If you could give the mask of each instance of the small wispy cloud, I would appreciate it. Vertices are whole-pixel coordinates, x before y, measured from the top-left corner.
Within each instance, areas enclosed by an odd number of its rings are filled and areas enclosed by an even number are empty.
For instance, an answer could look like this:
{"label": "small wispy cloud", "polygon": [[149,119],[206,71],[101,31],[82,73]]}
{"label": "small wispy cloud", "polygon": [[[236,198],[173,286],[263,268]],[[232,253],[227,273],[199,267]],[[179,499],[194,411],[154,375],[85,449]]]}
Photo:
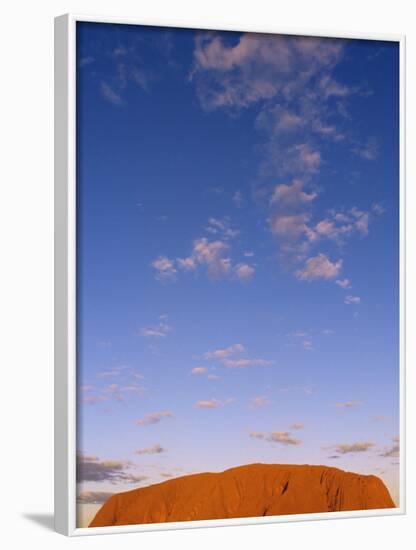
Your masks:
{"label": "small wispy cloud", "polygon": [[352,285],[351,286],[351,281],[347,278],[343,278],[345,279],[339,279],[335,281],[335,284],[339,286],[344,289],[350,289]]}
{"label": "small wispy cloud", "polygon": [[79,60],[79,65],[80,67],[84,67],[90,65],[95,61],[94,57],[90,56],[85,56]]}
{"label": "small wispy cloud", "polygon": [[107,82],[103,81],[100,84],[100,90],[102,95],[106,100],[114,105],[119,106],[123,104],[123,101],[121,97]]}
{"label": "small wispy cloud", "polygon": [[269,397],[268,396],[260,395],[262,396],[257,396],[251,399],[250,402],[250,407],[253,408],[259,408],[264,407],[270,404],[271,402]]}
{"label": "small wispy cloud", "polygon": [[268,360],[260,358],[240,358],[238,359],[224,359],[223,364],[227,367],[232,369],[245,368],[253,366],[262,366],[269,365],[273,364],[273,361]]}
{"label": "small wispy cloud", "polygon": [[290,427],[291,429],[296,430],[301,430],[305,427],[303,423],[297,422],[298,423],[293,423]]}
{"label": "small wispy cloud", "polygon": [[286,431],[281,432],[250,432],[250,437],[256,439],[264,440],[269,442],[274,443],[285,445],[301,445],[302,441],[291,436],[290,432]]}
{"label": "small wispy cloud", "polygon": [[134,454],[141,455],[154,455],[161,454],[166,452],[166,449],[159,444],[156,444],[152,446],[151,447],[138,449],[134,451]]}
{"label": "small wispy cloud", "polygon": [[211,359],[222,360],[232,355],[242,353],[246,351],[244,345],[237,343],[225,348],[221,348],[211,351],[206,352],[203,356],[204,359]]}
{"label": "small wispy cloud", "polygon": [[268,365],[273,364],[273,361],[261,358],[236,357],[236,356],[246,352],[245,347],[241,344],[234,344],[226,348],[222,348],[207,352],[202,357],[206,360],[216,360],[221,362],[225,366],[232,369],[244,368],[254,366]]}
{"label": "small wispy cloud", "polygon": [[212,399],[204,400],[199,400],[195,402],[195,406],[196,408],[205,409],[213,409],[225,406],[235,401],[232,397],[223,401],[213,398]]}
{"label": "small wispy cloud", "polygon": [[104,396],[100,395],[86,395],[82,397],[83,402],[93,405],[96,403],[105,401],[108,399]]}
{"label": "small wispy cloud", "polygon": [[221,402],[215,399],[210,399],[208,400],[199,400],[195,403],[195,407],[200,408],[212,409],[221,406]]}
{"label": "small wispy cloud", "polygon": [[210,217],[207,224],[206,231],[211,234],[216,235],[222,239],[227,240],[232,239],[236,237],[240,234],[240,231],[231,227],[231,223],[230,219],[226,217],[221,219]]}
{"label": "small wispy cloud", "polygon": [[250,281],[253,276],[255,272],[255,268],[251,265],[243,263],[239,263],[241,264],[237,264],[234,268],[234,271],[238,279],[243,282]]}
{"label": "small wispy cloud", "polygon": [[374,160],[377,158],[379,150],[379,146],[375,137],[371,137],[363,144],[358,144],[352,148],[352,152],[361,158],[365,160],[370,160],[368,161]]}
{"label": "small wispy cloud", "polygon": [[353,305],[357,305],[361,303],[361,299],[359,296],[347,295],[344,299],[344,303],[348,305],[355,304]]}
{"label": "small wispy cloud", "polygon": [[198,367],[194,367],[190,372],[191,374],[196,375],[202,375],[206,373],[208,369],[206,368],[208,367],[199,366]]}
{"label": "small wispy cloud", "polygon": [[308,351],[313,351],[314,349],[312,340],[308,339],[306,339],[302,341],[302,345],[305,350]]}
{"label": "small wispy cloud", "polygon": [[332,448],[337,453],[341,455],[359,453],[364,453],[369,451],[375,447],[375,443],[368,441],[360,441],[353,443],[349,444],[345,443],[341,444],[337,444],[326,448]]}
{"label": "small wispy cloud", "polygon": [[356,407],[362,404],[360,403],[362,402],[355,400],[348,400],[350,401],[342,402],[338,402],[334,405],[338,408],[347,408],[347,409]]}
{"label": "small wispy cloud", "polygon": [[146,426],[155,424],[159,423],[162,419],[166,418],[170,418],[173,417],[173,413],[170,411],[163,411],[159,412],[156,412],[148,413],[142,418],[136,420],[135,423],[140,426]]}
{"label": "small wispy cloud", "polygon": [[386,209],[382,204],[378,203],[373,203],[371,206],[373,212],[377,215],[381,215],[385,213],[386,211]]}
{"label": "small wispy cloud", "polygon": [[151,263],[151,265],[156,271],[156,278],[160,281],[166,282],[174,280],[178,269],[175,268],[174,261],[170,259],[165,256],[160,256]]}
{"label": "small wispy cloud", "polygon": [[160,316],[160,321],[158,325],[140,328],[140,332],[141,336],[148,338],[164,338],[174,329],[166,322],[167,316],[163,315],[165,316]]}
{"label": "small wispy cloud", "polygon": [[385,457],[399,457],[400,451],[400,446],[399,437],[394,437],[393,440],[393,445],[384,449],[380,454],[380,456]]}
{"label": "small wispy cloud", "polygon": [[237,190],[234,194],[233,193],[232,200],[234,204],[237,208],[242,208],[244,204],[244,199],[243,195],[241,191]]}

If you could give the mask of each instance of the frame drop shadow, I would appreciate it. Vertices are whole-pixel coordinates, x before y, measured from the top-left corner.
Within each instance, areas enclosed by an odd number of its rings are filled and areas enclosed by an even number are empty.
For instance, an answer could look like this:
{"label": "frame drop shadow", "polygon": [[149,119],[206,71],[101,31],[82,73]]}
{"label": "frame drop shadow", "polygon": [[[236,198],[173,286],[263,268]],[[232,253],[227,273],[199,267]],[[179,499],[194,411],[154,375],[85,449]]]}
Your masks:
{"label": "frame drop shadow", "polygon": [[33,522],[45,529],[49,531],[54,531],[54,515],[50,513],[41,514],[39,513],[27,513],[22,515],[24,518]]}

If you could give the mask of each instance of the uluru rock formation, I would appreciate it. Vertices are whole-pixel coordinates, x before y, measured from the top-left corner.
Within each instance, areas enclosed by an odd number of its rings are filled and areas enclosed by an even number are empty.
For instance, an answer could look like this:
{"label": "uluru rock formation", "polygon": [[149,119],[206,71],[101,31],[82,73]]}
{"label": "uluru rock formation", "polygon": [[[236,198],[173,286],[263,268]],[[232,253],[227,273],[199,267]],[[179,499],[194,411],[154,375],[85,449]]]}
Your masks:
{"label": "uluru rock formation", "polygon": [[230,469],[220,473],[205,473],[184,476],[146,487],[112,495],[104,504],[88,527],[159,523],[168,522],[271,516],[291,514],[314,513],[391,508],[396,507],[388,491],[381,479],[373,475],[361,475],[326,466],[258,464],[251,464]]}

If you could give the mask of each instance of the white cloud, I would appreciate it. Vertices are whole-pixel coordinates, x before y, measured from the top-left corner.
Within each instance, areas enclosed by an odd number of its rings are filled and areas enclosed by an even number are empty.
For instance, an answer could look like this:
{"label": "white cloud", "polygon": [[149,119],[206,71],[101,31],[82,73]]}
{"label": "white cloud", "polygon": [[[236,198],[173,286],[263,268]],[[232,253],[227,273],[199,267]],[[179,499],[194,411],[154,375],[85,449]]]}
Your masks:
{"label": "white cloud", "polygon": [[155,260],[151,264],[156,271],[156,279],[163,281],[169,281],[174,279],[177,271],[174,265],[174,261],[169,259],[165,256],[160,256]]}
{"label": "white cloud", "polygon": [[223,239],[226,240],[232,239],[236,237],[240,234],[240,231],[231,227],[231,222],[227,217],[219,219],[212,217],[208,221],[208,225],[206,231],[212,234],[217,235]]}
{"label": "white cloud", "polygon": [[251,399],[250,402],[250,406],[253,408],[258,408],[266,406],[270,404],[270,400],[269,397],[265,396],[261,395],[263,396],[257,396]]}
{"label": "white cloud", "polygon": [[307,223],[310,219],[310,213],[284,214],[280,212],[270,216],[269,221],[272,232],[280,237],[287,238],[295,241],[307,233],[308,228]]}
{"label": "white cloud", "polygon": [[249,436],[255,439],[260,439],[274,443],[285,445],[285,446],[290,445],[298,445],[302,443],[302,441],[291,436],[290,432],[285,431],[283,432],[272,432],[268,433],[262,432],[251,432]]}
{"label": "white cloud", "polygon": [[195,403],[195,407],[200,408],[205,408],[209,409],[218,408],[221,404],[221,402],[215,399],[211,399],[209,400],[200,400]]}
{"label": "white cloud", "polygon": [[160,316],[161,321],[158,325],[140,328],[140,332],[141,336],[148,338],[165,338],[169,332],[173,330],[171,326],[165,322],[166,316]]}
{"label": "white cloud", "polygon": [[208,367],[201,366],[197,366],[199,367],[195,367],[189,372],[194,375],[201,375],[206,373],[208,369],[206,368]]}
{"label": "white cloud", "polygon": [[123,101],[121,97],[109,84],[104,81],[103,80],[100,84],[100,89],[103,97],[108,101],[114,105],[118,105],[116,106],[122,105]]}
{"label": "white cloud", "polygon": [[229,368],[244,368],[252,366],[261,366],[273,364],[273,361],[263,359],[259,358],[241,358],[237,359],[224,359],[223,362],[224,365]]}
{"label": "white cloud", "polygon": [[272,98],[280,94],[284,96],[292,94],[294,89],[299,90],[323,68],[330,66],[339,59],[343,48],[342,42],[315,38],[288,37],[280,35],[269,35],[243,34],[236,45],[229,46],[218,36],[200,34],[196,39],[196,45],[194,53],[194,67],[191,77],[196,83],[200,102],[205,109],[213,109],[221,107],[246,107],[258,101]]}
{"label": "white cloud", "polygon": [[229,245],[221,241],[209,241],[205,238],[202,238],[195,241],[193,252],[194,256],[199,263],[206,266],[209,275],[214,279],[222,277],[229,273],[231,269],[231,260],[225,255],[229,249]]}
{"label": "white cloud", "polygon": [[360,401],[354,400],[349,400],[351,401],[342,402],[338,402],[336,403],[336,407],[341,408],[352,408],[360,405],[361,403]]}
{"label": "white cloud", "polygon": [[225,406],[233,402],[235,400],[232,398],[226,399],[225,401],[221,401],[213,398],[213,399],[204,400],[200,400],[195,403],[195,407],[197,408],[204,409],[213,409]]}
{"label": "white cloud", "polygon": [[374,160],[377,158],[379,149],[377,141],[374,137],[370,137],[364,144],[357,144],[352,150],[353,153],[365,160]]}
{"label": "white cloud", "polygon": [[107,399],[107,397],[100,395],[85,395],[87,396],[83,396],[82,400],[87,403],[91,404],[92,405],[99,402],[106,401]]}
{"label": "white cloud", "polygon": [[245,352],[246,350],[242,344],[233,344],[232,346],[207,352],[203,355],[203,359],[208,360],[213,359],[221,362],[225,366],[229,368],[245,368],[253,366],[260,366],[273,364],[273,361],[259,358],[234,357],[237,355]]}
{"label": "white cloud", "polygon": [[304,268],[295,272],[297,279],[309,281],[322,279],[329,280],[337,277],[341,270],[343,262],[342,259],[333,262],[324,254],[321,253],[316,256],[309,258],[305,263]]}
{"label": "white cloud", "polygon": [[244,199],[243,195],[241,191],[237,190],[234,194],[233,193],[232,200],[234,204],[237,208],[242,208],[244,204]]}
{"label": "white cloud", "polygon": [[331,447],[338,453],[341,454],[346,454],[366,452],[370,450],[375,447],[375,443],[364,441],[360,441],[355,443],[349,444],[337,444]]}
{"label": "white cloud", "polygon": [[315,200],[318,196],[318,192],[306,192],[304,189],[304,184],[300,179],[296,179],[290,184],[279,184],[275,186],[270,202],[272,205],[277,204],[285,208],[296,207],[305,203],[307,204]]}
{"label": "white cloud", "polygon": [[386,212],[386,208],[382,205],[379,203],[373,203],[371,207],[373,212],[378,215],[382,215],[383,214]]}
{"label": "white cloud", "polygon": [[245,347],[241,344],[237,343],[230,346],[226,348],[222,348],[207,352],[203,356],[204,359],[213,359],[222,360],[232,355],[241,353],[245,352]]}
{"label": "white cloud", "polygon": [[156,444],[152,446],[151,447],[138,449],[134,451],[134,454],[141,455],[148,455],[161,454],[166,452],[166,449],[164,448],[159,444]]}
{"label": "white cloud", "polygon": [[399,437],[394,437],[393,440],[393,445],[389,447],[384,449],[380,455],[380,456],[388,458],[393,457],[399,457],[400,453],[400,444]]}
{"label": "white cloud", "polygon": [[196,259],[191,256],[190,257],[182,258],[178,258],[177,260],[178,266],[182,269],[186,271],[194,271],[197,267]]}
{"label": "white cloud", "polygon": [[301,430],[305,427],[303,423],[297,422],[298,423],[293,423],[290,427],[291,429],[296,430]]}
{"label": "white cloud", "polygon": [[336,284],[342,288],[345,289],[350,289],[352,285],[351,286],[351,281],[347,278],[343,278],[345,279],[339,279],[335,281],[335,285]]}
{"label": "white cloud", "polygon": [[312,148],[310,144],[306,143],[303,143],[298,145],[294,146],[293,150],[297,152],[298,156],[298,161],[300,164],[300,169],[310,172],[315,172],[319,169],[321,162],[321,153],[317,150]]}
{"label": "white cloud", "polygon": [[353,305],[357,305],[360,304],[361,300],[361,297],[349,295],[344,298],[344,303],[348,305],[355,304]]}
{"label": "white cloud", "polygon": [[155,424],[159,423],[162,419],[166,418],[170,418],[173,417],[173,413],[170,411],[160,411],[162,412],[158,412],[148,413],[142,418],[136,420],[135,422],[137,425],[144,426]]}
{"label": "white cloud", "polygon": [[302,345],[304,349],[308,351],[312,351],[314,348],[313,349],[313,344],[312,340],[308,339],[306,339],[302,341]]}
{"label": "white cloud", "polygon": [[234,268],[234,271],[240,281],[249,281],[253,276],[255,272],[255,268],[254,267],[244,263],[239,263],[241,264],[237,264]]}

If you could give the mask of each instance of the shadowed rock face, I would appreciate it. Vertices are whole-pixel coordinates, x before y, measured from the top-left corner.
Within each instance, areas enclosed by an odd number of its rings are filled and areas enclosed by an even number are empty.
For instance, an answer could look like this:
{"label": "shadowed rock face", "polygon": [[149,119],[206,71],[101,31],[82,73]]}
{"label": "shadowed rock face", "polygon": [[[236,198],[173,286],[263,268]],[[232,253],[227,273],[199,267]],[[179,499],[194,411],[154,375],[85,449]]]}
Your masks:
{"label": "shadowed rock face", "polygon": [[372,475],[366,476],[343,471],[339,469],[324,466],[255,464],[233,468],[220,473],[206,473],[185,476],[150,486],[114,495],[107,500],[88,527],[125,525],[185,521],[286,515],[293,514],[314,513],[391,508],[395,506],[386,487],[378,477]]}

